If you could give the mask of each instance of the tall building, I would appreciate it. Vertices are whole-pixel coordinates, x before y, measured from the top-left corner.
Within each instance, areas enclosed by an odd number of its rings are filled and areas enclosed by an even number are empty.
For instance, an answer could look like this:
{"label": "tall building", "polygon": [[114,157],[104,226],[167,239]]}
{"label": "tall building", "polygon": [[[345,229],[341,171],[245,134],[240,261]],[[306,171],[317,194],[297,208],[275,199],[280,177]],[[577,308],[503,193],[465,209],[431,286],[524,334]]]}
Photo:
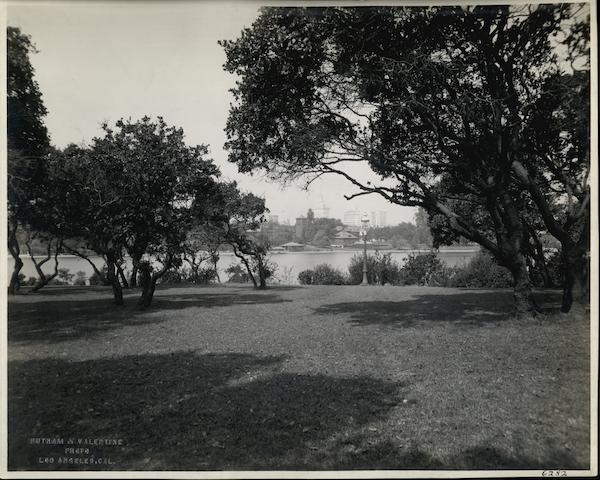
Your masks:
{"label": "tall building", "polygon": [[343,221],[344,225],[355,226],[360,226],[361,224],[361,213],[357,211],[345,211],[344,214]]}
{"label": "tall building", "polygon": [[379,226],[378,223],[377,218],[377,214],[375,211],[371,211],[370,214],[370,225],[371,227],[375,227]]}
{"label": "tall building", "polygon": [[377,226],[380,227],[384,227],[387,225],[387,221],[386,218],[387,212],[385,211],[379,211],[378,223]]}

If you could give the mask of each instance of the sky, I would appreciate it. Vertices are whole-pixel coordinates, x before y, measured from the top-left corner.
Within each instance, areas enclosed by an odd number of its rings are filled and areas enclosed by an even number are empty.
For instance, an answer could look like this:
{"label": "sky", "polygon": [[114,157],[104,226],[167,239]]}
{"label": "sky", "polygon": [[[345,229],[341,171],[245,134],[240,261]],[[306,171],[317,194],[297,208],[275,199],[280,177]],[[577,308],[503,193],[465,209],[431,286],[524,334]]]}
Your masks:
{"label": "sky", "polygon": [[[113,123],[120,118],[163,117],[168,124],[184,128],[188,145],[207,144],[212,158],[221,170],[224,178],[238,181],[241,189],[264,197],[271,213],[291,220],[325,204],[333,216],[343,218],[344,211],[355,210],[362,212],[385,211],[388,225],[413,220],[415,209],[393,205],[374,195],[364,196],[348,201],[343,196],[357,192],[344,178],[332,176],[318,180],[305,191],[300,183],[285,186],[267,179],[260,173],[251,176],[238,173],[235,165],[228,162],[223,146],[226,140],[224,129],[232,96],[228,90],[234,86],[235,78],[223,70],[225,55],[217,40],[237,38],[242,28],[249,27],[258,15],[259,4],[250,1],[142,2],[19,2],[8,2],[8,25],[18,27],[31,37],[38,50],[31,59],[48,114],[45,120],[54,146],[63,147],[70,143],[86,143],[101,134],[100,125],[104,122]],[[372,175],[366,166],[359,174]]]}

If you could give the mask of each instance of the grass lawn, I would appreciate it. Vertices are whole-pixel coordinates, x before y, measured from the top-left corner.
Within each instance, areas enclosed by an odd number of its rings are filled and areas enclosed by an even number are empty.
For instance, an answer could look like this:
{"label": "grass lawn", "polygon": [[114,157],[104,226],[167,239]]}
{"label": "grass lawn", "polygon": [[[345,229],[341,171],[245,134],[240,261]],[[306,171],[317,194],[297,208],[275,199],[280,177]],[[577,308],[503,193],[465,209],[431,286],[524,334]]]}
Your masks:
{"label": "grass lawn", "polygon": [[[162,288],[147,312],[136,312],[134,298],[126,297],[126,307],[113,307],[109,290],[101,287],[52,287],[37,294],[9,300],[9,469],[221,470],[272,469],[322,470],[337,469],[487,469],[492,468],[589,469],[590,365],[589,318],[585,314],[555,315],[518,321],[511,318],[512,298],[509,290],[471,290],[417,287],[281,287],[259,292],[245,286]],[[57,464],[67,445],[31,445],[32,438],[121,439],[123,446],[96,446],[74,457],[110,458],[110,464],[97,466]],[[540,303],[547,308],[559,308],[560,293],[548,291],[539,294]]]}

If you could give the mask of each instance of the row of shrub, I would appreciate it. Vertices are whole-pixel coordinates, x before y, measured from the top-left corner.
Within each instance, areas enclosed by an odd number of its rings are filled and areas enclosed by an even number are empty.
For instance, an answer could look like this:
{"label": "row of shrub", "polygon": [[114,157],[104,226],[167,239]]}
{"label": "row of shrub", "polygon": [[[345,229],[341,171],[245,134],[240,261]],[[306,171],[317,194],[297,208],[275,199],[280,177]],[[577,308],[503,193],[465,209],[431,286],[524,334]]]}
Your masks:
{"label": "row of shrub", "polygon": [[[452,287],[485,288],[504,288],[512,286],[512,276],[506,268],[498,265],[490,254],[481,250],[466,265],[451,267],[441,260],[435,252],[423,254],[411,254],[403,260],[402,265],[392,259],[391,254],[377,252],[367,255],[367,279],[370,284],[389,285],[418,285]],[[362,283],[363,273],[363,255],[356,255],[351,259],[347,274],[325,263],[300,272],[298,276],[299,283],[305,285],[356,285]],[[198,268],[194,270],[183,266],[178,269],[169,271],[160,279],[163,284],[207,284],[219,279],[217,272],[213,267]],[[60,268],[57,276],[49,283],[55,285],[99,285],[103,283],[96,273],[87,278],[85,272],[79,271],[72,275],[67,268]],[[250,278],[245,267],[240,264],[233,264],[225,270],[228,282],[243,283],[250,282]],[[547,259],[546,265],[551,281],[555,284],[559,284],[561,275],[560,252],[556,252]],[[20,285],[35,285],[37,277],[27,277],[20,274]],[[278,266],[271,262],[266,264],[268,278],[272,278]],[[534,285],[543,286],[543,280],[537,276],[537,271],[533,269]]]}
{"label": "row of shrub", "polygon": [[[178,268],[167,271],[160,279],[160,283],[165,284],[208,284],[219,279],[217,271],[214,267],[201,267],[193,269],[184,265]],[[88,279],[85,272],[79,271],[75,274],[70,273],[69,269],[65,268],[60,268],[56,277],[48,283],[51,285],[102,285],[102,279],[94,272]],[[224,271],[228,276],[227,282],[246,283],[251,281],[250,277],[245,267],[240,264],[233,264]],[[28,277],[20,273],[19,280],[20,285],[34,286],[38,280],[36,277]],[[276,270],[277,266],[274,262],[265,262],[266,274],[267,278],[271,278]],[[126,269],[123,274],[129,280],[130,272]],[[105,265],[100,269],[105,276],[107,269]]]}
{"label": "row of shrub", "polygon": [[[181,267],[177,269],[170,270],[160,279],[160,283],[167,284],[182,284],[186,283],[195,284],[208,284],[217,278],[217,271],[213,268],[199,268],[193,271],[191,268]],[[69,269],[65,268],[60,268],[56,277],[48,283],[51,285],[73,285],[77,286],[90,285],[102,285],[103,283],[100,277],[95,272],[88,278],[85,272],[79,271],[75,274],[70,273]],[[32,286],[36,284],[38,279],[32,276],[28,277],[22,274],[18,277],[20,285]],[[126,278],[129,279],[130,273],[127,269],[124,273]],[[101,270],[105,275],[107,270],[104,265]]]}
{"label": "row of shrub", "polygon": [[[60,268],[56,277],[48,283],[52,285],[80,285],[92,284],[94,275],[88,280],[85,272],[79,270],[76,274],[72,274],[68,268]],[[33,286],[37,283],[39,279],[33,276],[27,277],[22,272],[19,276],[19,285]]]}
{"label": "row of shrub", "polygon": [[192,284],[208,284],[217,279],[218,275],[216,269],[213,267],[201,267],[196,269],[192,269],[188,267],[180,267],[180,268],[167,271],[160,280],[160,283],[165,284],[183,284],[187,283]]}
{"label": "row of shrub", "polygon": [[[391,253],[376,253],[367,255],[367,279],[370,284],[391,285],[423,285],[432,286],[484,288],[482,287],[499,288],[512,286],[512,276],[507,269],[498,265],[490,255],[484,252],[480,252],[467,264],[463,266],[451,267],[439,259],[435,252],[423,254],[411,254],[403,260],[402,265],[391,258]],[[299,273],[298,278],[300,284],[309,285],[352,285],[361,284],[363,277],[363,256],[355,255],[351,260],[347,274],[327,264],[321,264],[311,269],[305,270]]]}

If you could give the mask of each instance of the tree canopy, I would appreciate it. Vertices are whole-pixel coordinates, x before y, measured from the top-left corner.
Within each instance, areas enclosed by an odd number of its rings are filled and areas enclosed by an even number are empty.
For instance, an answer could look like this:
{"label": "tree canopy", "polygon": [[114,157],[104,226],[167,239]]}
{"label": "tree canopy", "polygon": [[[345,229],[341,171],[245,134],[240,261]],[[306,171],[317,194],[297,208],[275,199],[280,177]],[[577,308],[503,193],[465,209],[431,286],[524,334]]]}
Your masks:
{"label": "tree canopy", "polygon": [[219,171],[211,161],[204,158],[207,152],[206,146],[186,146],[182,129],[168,126],[160,116],[156,121],[146,117],[138,121],[118,120],[113,128],[103,124],[104,135],[94,139],[89,147],[71,146],[53,156],[49,162],[54,181],[53,190],[60,193],[60,198],[55,199],[55,217],[65,224],[64,237],[83,238],[90,249],[104,257],[108,268],[108,281],[113,286],[116,304],[122,304],[121,286],[117,277],[119,267],[125,254],[131,255],[134,269],[138,270],[142,278],[141,308],[149,305],[157,282],[166,271],[180,263],[185,250],[185,241],[194,219],[205,204],[197,201],[215,184]]}
{"label": "tree canopy", "polygon": [[[577,115],[576,102],[558,102],[557,85],[569,85],[570,92],[587,92],[585,6],[555,5],[409,7],[265,8],[252,27],[245,29],[237,40],[222,42],[228,58],[224,68],[238,77],[227,126],[229,158],[244,173],[260,168],[275,178],[336,174],[344,177],[359,190],[353,196],[377,193],[394,204],[423,207],[429,214],[439,216],[448,230],[484,246],[513,274],[518,311],[534,310],[525,257],[527,234],[521,213],[526,204],[533,204],[550,232],[564,204],[561,194],[551,194],[549,182],[562,183],[562,191],[569,191],[579,219],[589,217],[587,178],[590,160],[585,158],[585,114],[577,118],[568,137],[561,133],[569,114]],[[355,163],[367,163],[380,182],[355,177],[347,167]],[[586,111],[586,95],[578,95],[580,113]],[[540,161],[542,155],[551,158],[552,168]],[[539,104],[547,107],[541,118]],[[582,191],[582,201],[574,195]]]}

